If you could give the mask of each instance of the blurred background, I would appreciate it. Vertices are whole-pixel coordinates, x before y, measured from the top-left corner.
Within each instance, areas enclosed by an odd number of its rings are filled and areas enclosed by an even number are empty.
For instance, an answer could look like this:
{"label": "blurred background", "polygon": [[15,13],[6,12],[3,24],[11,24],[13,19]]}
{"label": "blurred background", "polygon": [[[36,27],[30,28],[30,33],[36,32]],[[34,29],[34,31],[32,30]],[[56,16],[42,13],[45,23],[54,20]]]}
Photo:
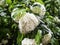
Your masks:
{"label": "blurred background", "polygon": [[[21,43],[22,39],[26,37],[31,38],[36,38],[34,37],[38,34],[37,33],[36,31],[32,31],[32,32],[25,35],[24,36],[23,38],[22,35],[19,31],[18,24],[12,20],[11,15],[12,10],[17,7],[20,8],[26,8],[28,13],[29,9],[30,10],[29,6],[31,3],[31,6],[34,2],[38,2],[43,3],[46,8],[46,13],[43,19],[42,20],[49,29],[51,29],[52,33],[53,32],[51,41],[50,42],[48,45],[60,45],[60,0],[0,0],[0,45],[21,45]],[[46,33],[47,32],[43,30],[45,30],[41,25],[38,29],[42,30],[43,32],[42,36],[44,36]],[[34,29],[37,30],[37,29],[38,28]],[[32,34],[32,35],[31,36],[31,34]],[[37,39],[38,39],[38,38],[37,37]]]}

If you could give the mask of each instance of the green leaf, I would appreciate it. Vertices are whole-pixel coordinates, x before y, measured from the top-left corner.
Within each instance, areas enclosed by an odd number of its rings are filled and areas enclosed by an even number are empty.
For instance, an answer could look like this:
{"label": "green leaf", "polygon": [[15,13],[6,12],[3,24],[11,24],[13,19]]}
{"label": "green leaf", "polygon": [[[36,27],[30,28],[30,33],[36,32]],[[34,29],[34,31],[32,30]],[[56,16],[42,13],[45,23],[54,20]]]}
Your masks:
{"label": "green leaf", "polygon": [[22,33],[21,35],[19,31],[18,33],[17,42],[18,45],[21,45],[21,42],[24,36]]}
{"label": "green leaf", "polygon": [[13,3],[12,5],[10,5],[8,9],[9,9],[9,12],[11,12],[14,7]]}
{"label": "green leaf", "polygon": [[38,45],[41,43],[41,39],[42,35],[41,32],[42,34],[41,30],[38,30],[36,36],[35,35],[35,40],[37,44]]}

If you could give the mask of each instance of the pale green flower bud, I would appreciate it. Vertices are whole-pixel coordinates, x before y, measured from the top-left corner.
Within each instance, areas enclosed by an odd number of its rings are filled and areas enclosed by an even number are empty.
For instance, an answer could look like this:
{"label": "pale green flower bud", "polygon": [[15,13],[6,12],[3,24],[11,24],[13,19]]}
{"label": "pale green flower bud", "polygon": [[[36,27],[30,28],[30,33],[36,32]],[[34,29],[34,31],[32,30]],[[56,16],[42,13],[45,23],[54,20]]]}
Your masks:
{"label": "pale green flower bud", "polygon": [[30,8],[32,12],[40,15],[40,17],[44,16],[46,11],[46,10],[43,4],[38,3],[40,2],[36,2],[31,6],[30,7]]}
{"label": "pale green flower bud", "polygon": [[11,17],[14,21],[18,23],[20,18],[26,14],[26,10],[24,9],[15,8],[15,10],[14,8],[11,14]]}

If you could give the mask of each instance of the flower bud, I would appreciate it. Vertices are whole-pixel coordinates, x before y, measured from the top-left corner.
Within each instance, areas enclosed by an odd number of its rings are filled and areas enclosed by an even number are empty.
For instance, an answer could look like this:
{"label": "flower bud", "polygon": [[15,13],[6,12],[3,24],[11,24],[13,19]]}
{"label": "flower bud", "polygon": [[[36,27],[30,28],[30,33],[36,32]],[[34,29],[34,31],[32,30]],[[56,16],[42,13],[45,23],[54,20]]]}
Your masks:
{"label": "flower bud", "polygon": [[4,6],[5,4],[5,0],[0,0],[0,6]]}
{"label": "flower bud", "polygon": [[52,36],[51,33],[46,34],[43,38],[42,41],[42,43],[43,45],[47,45],[50,41]]}
{"label": "flower bud", "polygon": [[26,14],[26,10],[24,9],[15,8],[15,10],[14,8],[11,14],[11,17],[14,21],[18,23],[20,18]]}
{"label": "flower bud", "polygon": [[44,16],[46,11],[46,10],[43,4],[38,3],[40,2],[36,2],[31,6],[30,7],[30,8],[32,12],[40,15],[40,17]]}

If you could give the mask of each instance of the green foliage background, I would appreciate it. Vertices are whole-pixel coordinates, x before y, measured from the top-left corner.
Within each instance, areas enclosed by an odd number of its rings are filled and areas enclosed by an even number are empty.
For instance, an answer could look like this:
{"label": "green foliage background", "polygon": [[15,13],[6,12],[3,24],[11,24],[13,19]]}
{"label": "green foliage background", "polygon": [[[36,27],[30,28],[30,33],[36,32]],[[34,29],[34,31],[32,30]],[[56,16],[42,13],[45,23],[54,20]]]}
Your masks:
{"label": "green foliage background", "polygon": [[[48,45],[60,45],[59,41],[60,43],[60,22],[58,20],[59,20],[60,20],[60,0],[7,0],[4,2],[6,3],[1,6],[0,7],[0,42],[1,44],[3,39],[8,41],[9,42],[5,44],[8,45],[21,45],[21,43],[22,39],[26,37],[31,38],[38,38],[36,39],[37,41],[36,40],[37,43],[42,42],[38,40],[40,39],[41,41],[41,36],[39,36],[39,34],[37,30],[39,30],[37,29],[44,31],[42,32],[47,32],[43,30],[46,30],[41,26],[42,27],[37,27],[35,30],[37,31],[33,31],[30,33],[25,35],[21,34],[20,33],[18,28],[18,24],[11,19],[11,13],[13,9],[17,7],[21,9],[23,8],[27,9],[27,11],[31,10],[29,8],[29,4],[33,5],[31,4],[34,4],[32,3],[36,1],[41,3],[45,5],[47,11],[46,12],[44,19],[42,19],[45,24],[48,28],[50,28],[53,33],[53,35],[51,41]],[[53,20],[57,19],[54,17],[58,17],[59,19],[57,20],[55,21]],[[44,36],[46,33],[43,33]],[[3,15],[1,14],[3,11]],[[32,35],[31,36],[31,34],[32,34]]]}

